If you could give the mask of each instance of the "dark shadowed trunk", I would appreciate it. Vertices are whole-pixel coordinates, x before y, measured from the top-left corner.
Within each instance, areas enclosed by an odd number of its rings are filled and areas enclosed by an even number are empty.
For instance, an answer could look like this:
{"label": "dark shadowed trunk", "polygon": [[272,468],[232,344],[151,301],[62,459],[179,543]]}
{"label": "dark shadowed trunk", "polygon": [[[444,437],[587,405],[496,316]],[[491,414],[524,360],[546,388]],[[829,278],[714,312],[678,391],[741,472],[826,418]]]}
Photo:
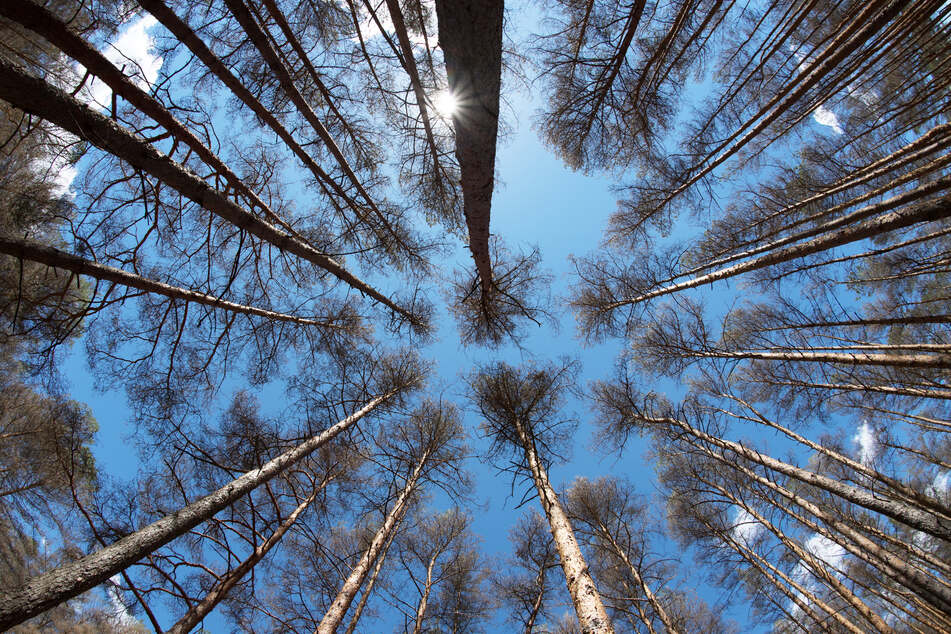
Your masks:
{"label": "dark shadowed trunk", "polygon": [[440,45],[444,53],[450,90],[459,104],[453,118],[456,141],[456,155],[460,165],[465,218],[469,234],[469,247],[479,275],[484,295],[492,286],[491,262],[489,254],[489,233],[490,211],[493,188],[500,99],[503,0],[436,0]]}

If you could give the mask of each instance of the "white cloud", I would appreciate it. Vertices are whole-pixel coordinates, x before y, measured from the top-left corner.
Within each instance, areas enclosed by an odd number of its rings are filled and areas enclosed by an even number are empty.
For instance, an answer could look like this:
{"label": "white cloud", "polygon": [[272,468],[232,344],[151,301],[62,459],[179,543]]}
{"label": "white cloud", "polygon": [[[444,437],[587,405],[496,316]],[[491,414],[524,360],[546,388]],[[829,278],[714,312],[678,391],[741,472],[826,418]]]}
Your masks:
{"label": "white cloud", "polygon": [[[153,40],[147,31],[158,22],[150,14],[137,19],[121,31],[116,41],[109,44],[101,52],[106,58],[124,72],[139,88],[148,89],[156,80],[164,59],[154,55],[149,51],[153,46]],[[87,103],[104,109],[110,107],[112,91],[104,82],[94,77],[89,79],[78,97]],[[85,75],[85,68],[77,64],[75,71],[78,80]]]}
{"label": "white cloud", "polygon": [[[394,27],[389,12],[381,6],[376,12],[376,17],[379,22],[380,27],[369,13],[361,11],[359,15],[359,29],[364,41],[370,41],[381,36],[383,32],[389,34],[395,44],[396,38]],[[414,47],[424,48],[426,40],[423,36],[409,31],[408,36],[411,43]],[[429,40],[430,45],[434,47],[437,39],[432,36]],[[429,15],[434,15],[434,9],[430,9]],[[427,32],[431,33],[432,29],[427,25]],[[352,40],[357,41],[356,36]],[[424,2],[424,5],[430,3]]]}
{"label": "white cloud", "polygon": [[732,522],[731,531],[734,538],[741,543],[748,546],[753,543],[765,528],[746,510],[738,507]]}
{"label": "white cloud", "polygon": [[822,105],[817,107],[813,113],[813,118],[815,122],[821,125],[829,127],[837,134],[840,135],[844,133],[844,130],[842,129],[834,112]]}
{"label": "white cloud", "polygon": [[[837,575],[841,576],[844,566],[844,561],[847,553],[841,545],[819,534],[813,534],[803,545],[804,549]],[[809,569],[803,562],[799,562],[793,570],[792,577],[799,583],[808,588],[815,588],[816,579]]]}
{"label": "white cloud", "polygon": [[[116,41],[108,45],[100,52],[142,88],[147,90],[157,79],[164,59],[149,52],[154,42],[147,31],[158,22],[153,16],[149,15],[137,19],[121,31]],[[34,162],[33,169],[38,173],[43,173],[55,196],[72,198],[76,195],[70,188],[78,173],[77,169],[69,161],[69,149],[78,141],[77,137],[58,128],[50,128],[48,134],[50,147],[46,158]],[[91,75],[76,95],[78,99],[95,108],[104,109],[111,107],[112,91],[105,83]],[[49,75],[51,83],[72,93],[86,74],[86,69],[77,63]]]}
{"label": "white cloud", "polygon": [[873,462],[878,455],[880,449],[880,445],[874,429],[867,421],[863,421],[852,438],[853,443],[857,446],[857,452],[859,461],[864,465],[868,466]]}
{"label": "white cloud", "polygon": [[[812,112],[813,120],[820,125],[831,128],[834,133],[841,135],[844,131],[840,124],[836,115],[832,110],[821,104]],[[798,62],[798,69],[799,73],[804,73],[810,70],[810,64],[813,62],[800,52],[796,50],[790,45],[789,48],[792,51]]]}
{"label": "white cloud", "polygon": [[137,620],[130,611],[123,600],[120,593],[120,583],[121,579],[120,575],[116,574],[109,579],[106,585],[106,593],[110,603],[113,612],[112,617],[116,625],[122,627],[130,627],[136,624]]}
{"label": "white cloud", "polygon": [[930,485],[926,489],[927,494],[941,501],[943,501],[951,499],[951,471],[944,471],[937,474]]}

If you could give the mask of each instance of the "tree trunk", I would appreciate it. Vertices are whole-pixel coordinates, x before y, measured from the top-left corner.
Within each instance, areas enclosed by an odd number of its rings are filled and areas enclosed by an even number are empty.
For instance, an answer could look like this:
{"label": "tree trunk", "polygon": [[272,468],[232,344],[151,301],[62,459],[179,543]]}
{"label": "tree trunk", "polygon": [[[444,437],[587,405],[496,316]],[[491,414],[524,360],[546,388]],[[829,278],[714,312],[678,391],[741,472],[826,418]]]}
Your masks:
{"label": "tree trunk", "polygon": [[560,557],[570,595],[572,599],[583,634],[613,634],[614,630],[579,547],[569,520],[548,480],[548,476],[538,459],[533,440],[520,420],[514,419],[514,425],[523,448],[525,457],[538,492],[540,501],[549,523],[550,529]]}
{"label": "tree trunk", "polygon": [[[951,609],[951,588],[909,564],[902,558],[883,548],[849,525],[826,512],[817,505],[788,489],[740,464],[736,460],[698,444],[690,443],[696,448],[728,467],[733,469],[773,491],[790,502],[802,508],[818,519],[820,524],[792,512],[789,508],[782,509],[811,529],[837,542],[850,553],[886,574],[918,595],[937,609],[945,611]],[[836,539],[831,531],[835,531],[846,539]]]}
{"label": "tree trunk", "polygon": [[346,631],[346,634],[353,634],[360,619],[383,566],[388,550],[396,535],[396,531],[394,531],[379,554],[374,564],[374,569],[370,576],[366,586],[362,593],[359,601]]}
{"label": "tree trunk", "polygon": [[545,584],[546,568],[541,566],[536,577],[536,584],[538,588],[538,592],[533,602],[529,616],[526,622],[525,634],[533,634],[534,624],[541,609],[545,593]]}
{"label": "tree trunk", "polygon": [[621,547],[605,525],[598,521],[597,527],[600,534],[610,545],[615,554],[626,566],[654,611],[663,624],[667,634],[680,634],[680,630],[676,627],[667,613],[628,555]]}
{"label": "tree trunk", "polygon": [[412,314],[352,274],[333,259],[243,209],[189,170],[119,126],[110,119],[86,106],[66,93],[27,73],[22,69],[4,60],[0,60],[0,97],[19,109],[47,120],[125,161],[137,169],[142,169],[195,203],[241,229],[278,248],[302,258],[327,271],[348,285],[414,322],[418,321]]}
{"label": "tree trunk", "polygon": [[[813,603],[853,634],[863,634],[863,631],[850,621],[838,610],[831,607],[817,597],[810,591],[777,568],[768,561],[746,545],[741,544],[731,537],[717,531],[718,537],[732,548],[751,565],[755,568],[801,610],[810,616],[816,624],[821,624],[826,620],[820,617],[812,608]],[[788,584],[794,591],[790,591],[784,584]],[[714,530],[710,525],[705,523],[708,529]],[[809,632],[805,627],[801,626],[804,631]]]}
{"label": "tree trunk", "polygon": [[[836,577],[834,571],[830,570],[827,562],[821,560],[809,552],[798,543],[776,527],[754,508],[743,500],[716,484],[703,480],[709,485],[716,489],[720,494],[745,511],[758,522],[776,536],[782,544],[831,588],[836,592],[878,631],[884,634],[890,634],[893,630],[857,596]],[[857,634],[861,631],[850,622],[840,620],[841,624]],[[834,618],[836,613],[832,613]]]}
{"label": "tree trunk", "polygon": [[369,573],[373,563],[398,526],[407,507],[411,496],[415,490],[423,470],[429,458],[429,452],[424,452],[390,511],[365,552],[344,583],[341,589],[315,631],[315,634],[333,634],[339,627],[345,614]]}
{"label": "tree trunk", "polygon": [[267,107],[258,100],[190,28],[186,23],[182,20],[161,0],[141,0],[140,4],[182,43],[243,103],[266,125],[275,133],[313,175],[338,212],[343,212],[336,198],[332,195],[330,190],[344,201],[353,211],[362,223],[366,223],[363,206],[355,201],[340,184],[318,165],[297,140],[281,123]]}
{"label": "tree trunk", "polygon": [[702,358],[744,359],[819,363],[830,363],[848,365],[862,365],[916,368],[929,368],[942,369],[951,368],[951,355],[939,353],[935,354],[920,354],[866,353],[848,353],[801,351],[791,350],[787,352],[760,352],[748,350],[739,352],[719,351],[710,352],[694,351],[685,352],[683,356]]}
{"label": "tree trunk", "polygon": [[678,186],[667,196],[660,206],[666,205],[730,158],[761,133],[783,113],[789,109],[843,61],[871,38],[902,11],[907,3],[891,0],[885,0],[878,2],[870,2],[847,24],[842,26],[833,39],[811,62],[807,63],[800,73],[781,91],[776,94],[752,117],[709,153],[703,162],[710,161],[686,181]]}
{"label": "tree trunk", "polygon": [[95,262],[51,247],[25,240],[7,239],[0,236],[0,252],[18,258],[41,263],[51,267],[136,289],[188,302],[192,302],[240,314],[260,316],[269,320],[288,322],[299,325],[335,329],[341,328],[331,322],[326,322],[235,303],[221,298],[157,281],[117,268]]}
{"label": "tree trunk", "polygon": [[223,577],[206,595],[198,604],[194,606],[179,620],[170,629],[166,630],[166,634],[187,634],[224,599],[232,588],[241,581],[244,577],[274,546],[278,544],[284,535],[295,523],[300,514],[316,499],[320,492],[328,484],[329,479],[325,478],[312,494],[299,505],[294,510],[278,527],[265,542],[256,547],[250,556]]}
{"label": "tree trunk", "polygon": [[481,283],[483,296],[487,294],[493,285],[489,243],[489,226],[494,177],[500,94],[503,0],[435,0],[439,32],[439,42],[444,54],[450,89],[459,104],[453,116],[457,158],[460,166],[464,213],[469,235],[469,246]]}
{"label": "tree trunk", "polygon": [[427,567],[426,582],[416,609],[415,622],[413,634],[421,634],[423,630],[423,623],[428,603],[428,598],[432,588],[432,574],[436,559],[431,558]]}
{"label": "tree trunk", "polygon": [[675,284],[644,293],[638,296],[607,304],[603,310],[612,310],[626,305],[630,305],[760,269],[776,264],[789,261],[860,240],[917,224],[943,219],[951,216],[951,197],[946,196],[917,204],[848,226],[835,230],[803,243],[785,247],[768,254]]}
{"label": "tree trunk", "polygon": [[29,0],[10,0],[0,5],[0,14],[32,30],[42,36],[85,67],[90,72],[104,82],[109,88],[169,131],[173,136],[182,141],[202,160],[224,177],[228,184],[239,191],[254,205],[262,209],[269,218],[297,237],[304,240],[282,219],[221,160],[157,100],[141,89],[94,47],[74,32],[53,13]]}
{"label": "tree trunk", "polygon": [[[787,476],[805,484],[821,489],[869,510],[880,513],[910,527],[946,541],[951,541],[951,521],[943,520],[934,513],[914,507],[910,504],[880,497],[872,492],[862,490],[829,477],[791,465],[736,442],[726,440],[706,433],[676,418],[662,419],[663,423],[677,428],[702,441],[731,452],[742,458]],[[644,419],[657,422],[661,419]]]}
{"label": "tree trunk", "polygon": [[353,426],[364,416],[397,393],[393,391],[373,399],[358,411],[258,468],[244,474],[213,493],[89,555],[34,578],[19,588],[9,593],[0,594],[0,629],[10,628],[90,589],[203,522],[262,484],[270,480],[301,460],[345,430]]}

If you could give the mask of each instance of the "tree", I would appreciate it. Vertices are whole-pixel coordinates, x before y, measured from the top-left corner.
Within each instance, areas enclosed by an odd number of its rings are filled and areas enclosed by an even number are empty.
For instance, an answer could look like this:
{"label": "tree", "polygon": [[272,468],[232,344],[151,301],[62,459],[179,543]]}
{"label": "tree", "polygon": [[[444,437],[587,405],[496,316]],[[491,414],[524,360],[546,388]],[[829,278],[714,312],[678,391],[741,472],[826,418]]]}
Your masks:
{"label": "tree", "polygon": [[483,429],[493,442],[489,455],[498,457],[516,454],[511,467],[503,468],[518,478],[531,478],[548,522],[578,619],[584,632],[612,632],[613,628],[580,549],[569,518],[548,478],[547,472],[556,454],[557,443],[563,442],[568,432],[566,421],[558,419],[558,411],[565,392],[571,385],[578,367],[567,361],[562,364],[537,367],[513,368],[503,363],[483,368],[469,379],[472,399],[484,420]]}
{"label": "tree", "polygon": [[510,532],[509,538],[513,546],[513,555],[493,580],[493,588],[501,603],[508,611],[508,619],[522,628],[526,634],[534,631],[536,623],[551,618],[548,607],[556,587],[548,571],[557,565],[557,553],[546,520],[535,510],[522,515],[518,523]]}
{"label": "tree", "polygon": [[6,594],[1,618],[3,623],[14,625],[90,588],[119,572],[149,553],[211,517],[217,512],[227,507],[247,493],[276,476],[358,422],[364,416],[402,391],[417,386],[421,376],[412,371],[405,376],[393,375],[399,382],[391,383],[352,414],[257,468],[247,472],[218,490],[128,535],[104,548],[73,563],[66,565],[30,581],[15,592]]}
{"label": "tree", "polygon": [[424,482],[433,482],[457,474],[459,457],[462,453],[462,429],[455,408],[425,401],[405,422],[395,425],[378,441],[379,451],[395,481],[389,485],[391,502],[382,523],[357,564],[353,567],[317,628],[321,634],[335,632],[340,625],[345,614],[370,572],[371,567],[407,512],[412,499]]}

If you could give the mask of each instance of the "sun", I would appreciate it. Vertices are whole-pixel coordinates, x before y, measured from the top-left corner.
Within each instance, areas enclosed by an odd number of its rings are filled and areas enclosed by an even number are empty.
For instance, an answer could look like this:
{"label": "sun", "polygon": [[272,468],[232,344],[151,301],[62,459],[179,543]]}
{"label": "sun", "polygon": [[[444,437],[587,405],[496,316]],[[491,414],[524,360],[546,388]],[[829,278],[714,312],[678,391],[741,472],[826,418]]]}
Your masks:
{"label": "sun", "polygon": [[433,105],[435,110],[438,115],[444,118],[451,118],[458,109],[459,103],[455,95],[448,90],[438,92],[433,99]]}

